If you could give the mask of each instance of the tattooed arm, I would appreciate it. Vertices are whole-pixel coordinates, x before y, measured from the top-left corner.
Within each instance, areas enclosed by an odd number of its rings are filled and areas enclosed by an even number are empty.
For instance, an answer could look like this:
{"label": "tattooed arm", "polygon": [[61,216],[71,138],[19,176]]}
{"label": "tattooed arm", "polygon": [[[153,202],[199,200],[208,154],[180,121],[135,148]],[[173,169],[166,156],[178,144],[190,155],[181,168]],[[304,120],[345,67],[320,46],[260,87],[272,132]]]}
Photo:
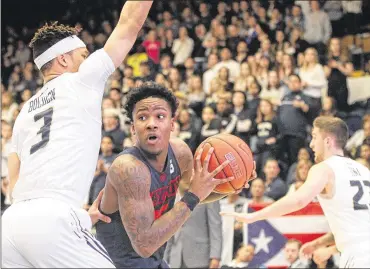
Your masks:
{"label": "tattooed arm", "polygon": [[[181,171],[181,178],[179,186],[179,191],[181,196],[183,196],[185,192],[189,189],[191,178],[193,174],[194,164],[193,154],[187,144],[183,140],[175,138],[177,139],[171,139],[171,145],[173,149]],[[225,194],[220,194],[212,192],[206,199],[201,202],[203,204],[213,202],[221,199],[225,197]]]}
{"label": "tattooed arm", "polygon": [[181,202],[176,203],[172,209],[158,219],[154,221],[154,209],[150,194],[151,177],[148,169],[145,164],[138,160],[134,157],[129,155],[124,155],[117,158],[113,163],[109,171],[107,178],[112,184],[118,195],[118,199],[119,209],[124,227],[130,239],[132,246],[139,255],[144,258],[149,257],[161,246],[170,239],[189,217],[191,212],[185,203]]}
{"label": "tattooed arm", "polygon": [[[154,209],[150,193],[151,178],[150,173],[146,165],[131,155],[120,155],[113,163],[109,170],[107,177],[107,185],[111,184],[118,196],[118,202],[121,219],[133,247],[138,254],[143,257],[149,257],[161,246],[170,239],[189,217],[191,212],[186,203],[182,201],[177,202],[173,208],[156,220],[154,218]],[[208,152],[203,164],[200,163],[200,158],[197,158],[196,165],[188,191],[196,195],[202,202],[212,191],[216,185],[230,181],[234,179],[233,177],[222,179],[214,179],[215,176],[225,167],[230,163],[226,161],[211,172],[208,172],[208,166],[213,150],[212,147]]]}

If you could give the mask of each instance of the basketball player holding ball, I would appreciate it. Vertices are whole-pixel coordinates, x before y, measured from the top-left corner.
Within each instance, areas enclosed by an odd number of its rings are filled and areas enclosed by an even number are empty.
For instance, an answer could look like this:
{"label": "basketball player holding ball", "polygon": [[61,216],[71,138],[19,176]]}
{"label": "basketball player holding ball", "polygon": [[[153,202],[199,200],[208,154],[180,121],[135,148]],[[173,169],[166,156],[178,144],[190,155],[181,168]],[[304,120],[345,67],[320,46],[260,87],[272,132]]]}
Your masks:
{"label": "basketball player holding ball", "polygon": [[[169,268],[163,259],[166,243],[184,223],[189,217],[194,208],[200,203],[212,202],[222,198],[227,194],[212,192],[218,185],[230,182],[236,179],[230,174],[225,175],[223,171],[233,160],[224,159],[217,163],[213,161],[215,149],[209,146],[198,149],[198,156],[195,161],[195,168],[191,150],[182,140],[169,138],[174,126],[174,118],[178,104],[176,98],[173,93],[160,85],[148,82],[128,93],[125,109],[132,123],[131,131],[136,137],[135,146],[124,150],[115,160],[109,170],[103,195],[99,208],[101,213],[110,217],[111,223],[97,222],[97,237],[107,250],[116,267],[121,268]],[[177,190],[183,198],[175,204]],[[248,179],[244,173],[244,184]],[[223,174],[217,178],[218,173]]]}

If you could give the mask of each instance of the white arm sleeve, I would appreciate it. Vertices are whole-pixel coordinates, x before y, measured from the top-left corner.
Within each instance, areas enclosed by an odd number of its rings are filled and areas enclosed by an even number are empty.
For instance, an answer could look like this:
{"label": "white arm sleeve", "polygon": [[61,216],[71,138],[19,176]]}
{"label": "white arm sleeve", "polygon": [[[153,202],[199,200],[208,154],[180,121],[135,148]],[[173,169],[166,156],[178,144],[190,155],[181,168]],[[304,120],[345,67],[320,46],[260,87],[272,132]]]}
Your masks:
{"label": "white arm sleeve", "polygon": [[93,53],[83,62],[79,68],[78,75],[79,82],[92,89],[99,91],[103,91],[107,80],[112,73],[114,72],[115,68],[114,64],[110,56],[106,53],[104,49],[99,49]]}

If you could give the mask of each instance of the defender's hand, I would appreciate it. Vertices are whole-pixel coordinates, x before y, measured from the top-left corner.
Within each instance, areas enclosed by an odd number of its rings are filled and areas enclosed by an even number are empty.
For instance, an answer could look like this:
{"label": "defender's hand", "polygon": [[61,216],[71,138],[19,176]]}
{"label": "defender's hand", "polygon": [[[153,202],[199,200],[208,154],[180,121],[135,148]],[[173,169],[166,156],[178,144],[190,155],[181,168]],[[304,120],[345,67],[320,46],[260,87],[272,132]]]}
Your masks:
{"label": "defender's hand", "polygon": [[249,214],[244,213],[228,212],[220,212],[221,217],[222,216],[229,217],[234,217],[237,221],[249,224],[257,221],[257,219],[255,219],[255,215],[253,213]]}
{"label": "defender's hand", "polygon": [[101,190],[98,196],[94,202],[89,209],[88,212],[91,219],[92,225],[94,225],[100,220],[104,222],[109,223],[111,222],[111,219],[107,216],[103,215],[99,210],[98,207],[101,201],[104,192],[104,188],[103,190]]}

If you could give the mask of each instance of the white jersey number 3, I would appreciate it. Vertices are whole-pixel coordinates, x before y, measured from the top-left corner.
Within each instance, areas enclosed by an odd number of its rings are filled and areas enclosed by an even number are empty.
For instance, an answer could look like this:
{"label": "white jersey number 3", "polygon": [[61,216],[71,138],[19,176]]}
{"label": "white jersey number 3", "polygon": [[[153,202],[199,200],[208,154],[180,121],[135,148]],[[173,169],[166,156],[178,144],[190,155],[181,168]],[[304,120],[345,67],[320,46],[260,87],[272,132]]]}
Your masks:
{"label": "white jersey number 3", "polygon": [[52,121],[53,110],[53,106],[39,113],[34,116],[34,120],[35,122],[43,118],[44,122],[44,124],[37,133],[37,134],[41,134],[41,141],[40,141],[32,146],[30,150],[30,155],[31,155],[40,149],[46,146],[49,141],[50,133],[50,129]]}

